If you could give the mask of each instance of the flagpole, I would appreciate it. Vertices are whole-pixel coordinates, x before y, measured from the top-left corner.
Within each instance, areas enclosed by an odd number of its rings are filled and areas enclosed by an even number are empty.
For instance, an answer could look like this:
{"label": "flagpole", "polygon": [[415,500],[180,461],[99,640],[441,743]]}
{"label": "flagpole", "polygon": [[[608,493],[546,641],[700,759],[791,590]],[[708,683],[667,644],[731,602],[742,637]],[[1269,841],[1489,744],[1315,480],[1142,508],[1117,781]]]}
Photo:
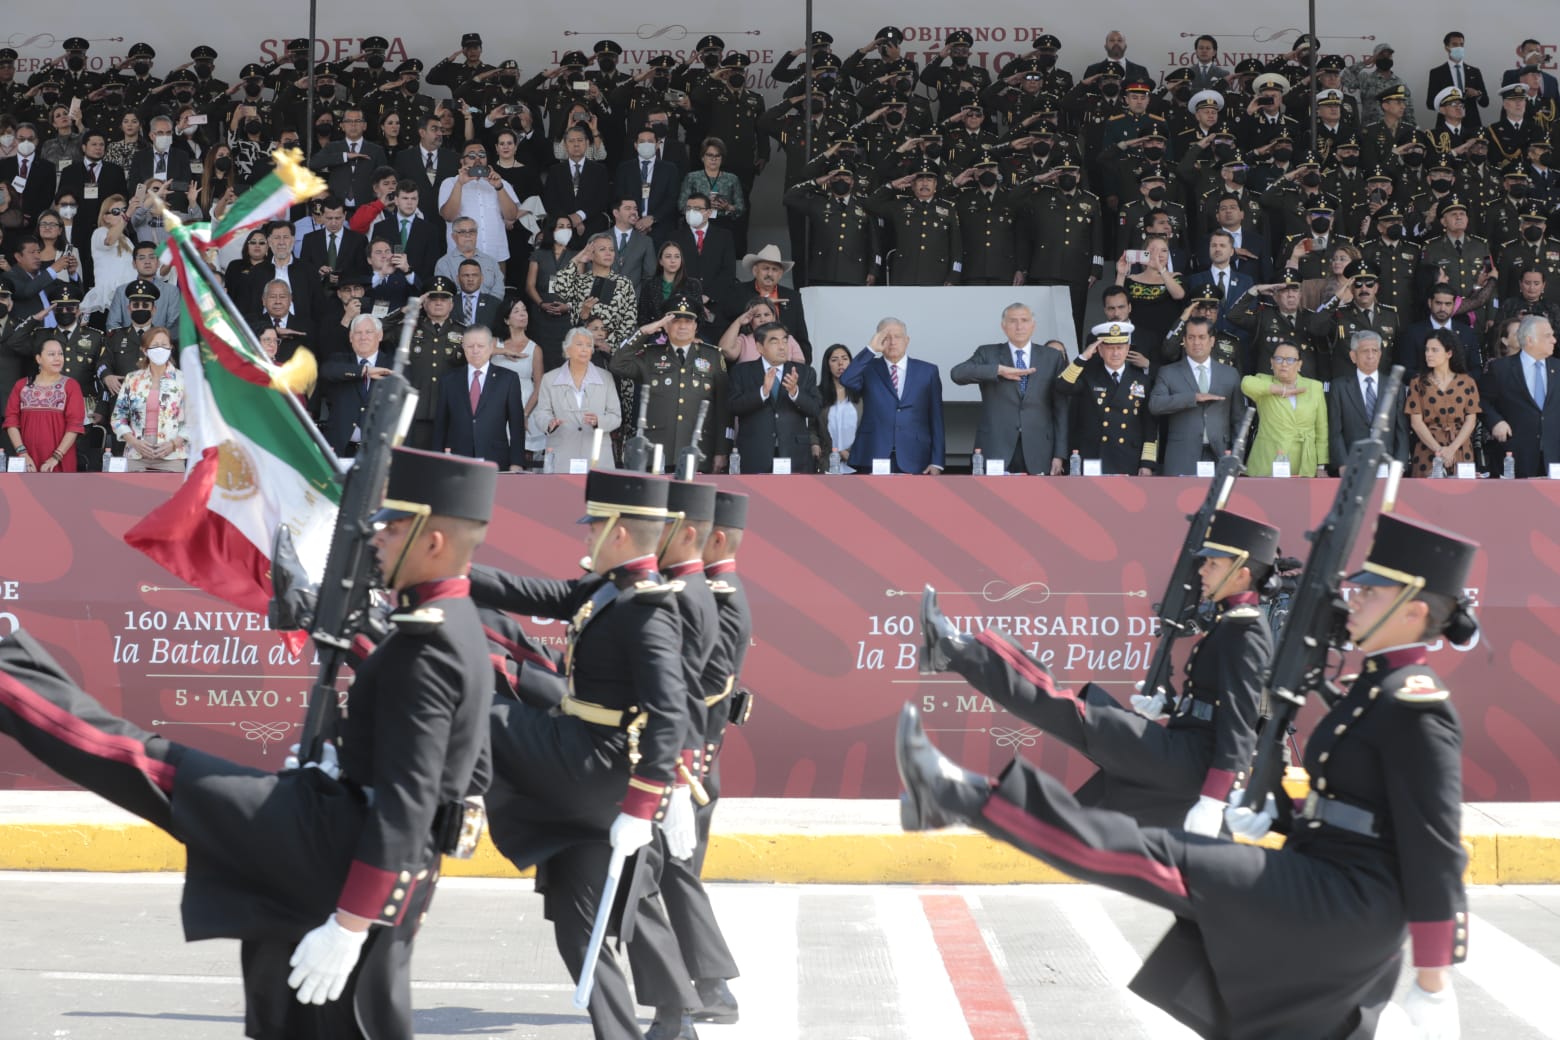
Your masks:
{"label": "flagpole", "polygon": [[[177,216],[163,207],[161,200],[157,199],[154,204],[182,257],[207,284],[214,297],[229,317],[229,324],[248,350],[256,357],[266,357],[266,352],[221,283],[216,274],[188,239],[188,231],[175,235],[182,223]],[[336,453],[297,397],[289,391],[283,389],[278,391],[286,400],[290,408],[322,452],[330,459],[336,459]]]}

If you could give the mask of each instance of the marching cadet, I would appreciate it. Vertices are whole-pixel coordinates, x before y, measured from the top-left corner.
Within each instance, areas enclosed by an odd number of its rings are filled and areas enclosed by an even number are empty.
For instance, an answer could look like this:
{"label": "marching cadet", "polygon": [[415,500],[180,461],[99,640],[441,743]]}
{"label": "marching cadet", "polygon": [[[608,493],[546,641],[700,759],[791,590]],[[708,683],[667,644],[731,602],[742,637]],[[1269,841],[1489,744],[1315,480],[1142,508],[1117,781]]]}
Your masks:
{"label": "marching cadet", "polygon": [[978,160],[954,179],[953,187],[962,189],[954,202],[962,240],[961,249],[965,259],[961,283],[967,285],[1012,285],[1018,274],[1015,225],[1019,208],[1032,192],[1010,188],[1002,184],[997,160],[987,157]]}
{"label": "marching cadet", "polygon": [[[642,327],[637,335],[615,349],[608,368],[614,376],[639,383],[640,393],[650,393],[646,435],[651,442],[661,446],[666,470],[674,470],[683,449],[693,446],[700,454],[699,473],[725,472],[729,447],[725,432],[730,420],[727,405],[728,387],[724,359],[718,348],[697,339],[698,308],[687,296],[675,296],[660,319]],[[710,405],[698,445],[693,444],[700,403],[708,401]]]}
{"label": "marching cadet", "polygon": [[1300,351],[1302,376],[1324,382],[1330,378],[1331,357],[1335,304],[1315,311],[1300,308],[1300,282],[1297,275],[1287,272],[1281,282],[1254,286],[1245,293],[1226,314],[1227,320],[1235,327],[1249,332],[1251,348],[1247,353],[1251,367],[1242,374],[1271,371],[1271,356],[1280,344],[1292,344]]}
{"label": "marching cadet", "polygon": [[[435,405],[439,398],[439,383],[451,370],[465,365],[461,342],[467,327],[453,316],[453,302],[456,286],[448,277],[436,276],[431,280],[422,297],[422,305],[413,335],[411,353],[404,374],[419,395],[413,423],[404,441],[409,447],[432,448]],[[386,337],[398,336],[399,332],[386,329]]]}
{"label": "marching cadet", "polygon": [[[1410,938],[1416,978],[1402,1005],[1418,1036],[1458,1036],[1457,1008],[1448,969],[1467,956],[1469,932],[1461,837],[1461,727],[1445,684],[1428,665],[1427,641],[1471,642],[1479,627],[1464,589],[1479,546],[1456,535],[1386,514],[1348,599],[1347,636],[1367,656],[1359,676],[1318,722],[1304,754],[1311,790],[1281,850],[1187,837],[1110,812],[1084,807],[1056,780],[1019,758],[996,779],[961,770],[929,744],[913,706],[901,715],[897,753],[905,787],[900,813],[907,831],[967,823],[1069,874],[1168,909],[1179,918],[1133,981],[1132,990],[1204,1036],[1371,1036],[1400,976],[1403,943]],[[1242,837],[1258,838],[1276,818],[1270,809],[1233,809],[1226,820]],[[1053,687],[1048,670],[1036,663],[1025,678],[1047,692]],[[1289,938],[1255,959],[1250,944],[1272,934]]]}
{"label": "marching cadet", "polygon": [[465,572],[490,520],[497,470],[488,462],[397,448],[372,544],[387,586],[398,595],[392,633],[359,665],[321,762],[273,776],[164,739],[110,713],[74,683],[31,636],[19,630],[0,642],[0,728],[55,772],[155,824],[185,845],[188,861],[181,911],[186,939],[243,939],[247,1036],[264,1040],[328,1037],[411,1040],[410,950],[438,882],[441,853],[453,853],[467,824],[465,799],[486,785],[479,762],[484,752],[493,679]]}
{"label": "marching cadet", "polygon": [[1148,372],[1126,364],[1134,326],[1125,322],[1106,322],[1092,328],[1094,339],[1057,377],[1053,392],[1072,399],[1072,447],[1085,459],[1099,459],[1102,474],[1152,475],[1158,462],[1157,422],[1146,410],[1151,379]]}
{"label": "marching cadet", "polygon": [[[800,212],[806,217],[810,252],[807,260],[809,285],[874,285],[881,258],[876,220],[869,214],[855,193],[857,178],[853,168],[834,158],[827,172],[813,180],[796,184],[785,193],[784,202],[788,209]],[[835,142],[829,151],[842,150],[845,140]]]}
{"label": "marching cadet", "polygon": [[1374,214],[1372,222],[1379,237],[1367,242],[1362,251],[1362,264],[1379,274],[1380,282],[1377,297],[1383,305],[1391,305],[1401,313],[1413,312],[1416,297],[1415,281],[1420,265],[1421,247],[1406,236],[1404,212],[1396,203],[1389,202]]}
{"label": "marching cadet", "polygon": [[[471,571],[472,595],[481,604],[515,613],[569,620],[563,672],[568,690],[555,709],[500,698],[491,709],[493,780],[487,799],[493,842],[518,868],[537,867],[536,884],[560,954],[577,982],[583,966],[609,863],[614,853],[634,856],[621,877],[621,921],[608,929],[630,943],[648,927],[641,941],[655,944],[658,964],[681,964],[675,938],[653,897],[655,830],[692,847],[694,829],[691,790],[678,776],[690,761],[681,753],[687,736],[690,693],[685,676],[676,582],[664,583],[655,559],[666,533],[669,480],[597,469],[586,480],[587,575],[566,581],[516,577],[479,565]],[[642,1036],[622,968],[610,949],[601,949],[588,1008],[596,1036],[602,1040],[639,1040]],[[678,1009],[698,1006],[690,980],[678,971]]]}
{"label": "marching cadet", "polygon": [[1278,550],[1279,529],[1222,509],[1215,513],[1199,550],[1202,599],[1217,611],[1213,625],[1190,653],[1181,696],[1134,693],[1130,710],[1092,682],[1079,691],[1055,689],[1048,671],[1011,636],[989,627],[976,635],[961,633],[939,609],[934,591],[927,587],[921,609],[923,674],[954,670],[998,704],[1087,757],[1099,768],[1073,795],[1081,805],[1122,811],[1144,826],[1178,827],[1213,838],[1220,833],[1231,790],[1243,783],[1255,749],[1262,685],[1274,643],[1261,602]]}
{"label": "marching cadet", "polygon": [[[1439,225],[1444,234],[1427,242],[1421,257],[1421,272],[1434,284],[1446,284],[1458,296],[1471,297],[1482,285],[1481,276],[1493,262],[1487,243],[1483,238],[1467,234],[1468,220],[1467,206],[1457,195],[1451,195],[1436,204]],[[1446,274],[1442,283],[1439,272]]]}
{"label": "marching cadet", "polygon": [[1103,272],[1102,219],[1098,197],[1079,188],[1080,170],[1077,161],[1064,159],[1043,176],[1039,189],[1022,206],[1017,224],[1017,268],[1027,285],[1067,285],[1070,290],[1073,320],[1080,339],[1089,288]]}
{"label": "marching cadet", "polygon": [[1354,372],[1354,366],[1348,357],[1354,333],[1368,330],[1379,336],[1382,353],[1381,363],[1390,372],[1390,366],[1399,361],[1395,352],[1396,338],[1402,327],[1398,308],[1379,302],[1381,279],[1366,260],[1353,261],[1343,273],[1347,281],[1340,293],[1340,300],[1346,293],[1350,298],[1335,310],[1336,336],[1332,351],[1331,375],[1334,379],[1346,377]]}
{"label": "marching cadet", "polygon": [[925,162],[916,172],[885,185],[866,201],[867,210],[881,217],[891,229],[895,245],[889,256],[889,284],[909,286],[955,285],[962,270],[962,239],[955,207],[937,194],[942,180],[939,170]]}

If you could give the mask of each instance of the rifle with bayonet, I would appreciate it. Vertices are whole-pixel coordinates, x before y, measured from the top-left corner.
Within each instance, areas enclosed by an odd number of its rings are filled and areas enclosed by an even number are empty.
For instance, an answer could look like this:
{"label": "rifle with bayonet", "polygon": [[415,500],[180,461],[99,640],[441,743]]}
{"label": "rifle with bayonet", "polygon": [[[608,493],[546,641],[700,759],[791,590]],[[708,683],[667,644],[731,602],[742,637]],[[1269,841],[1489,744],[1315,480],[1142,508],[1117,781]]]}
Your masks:
{"label": "rifle with bayonet", "polygon": [[651,390],[648,382],[640,387],[637,419],[634,434],[623,442],[623,468],[628,471],[645,473],[650,471],[653,452],[652,444],[646,435],[648,416],[648,408]]}
{"label": "rifle with bayonet", "polygon": [[700,402],[690,442],[679,452],[676,470],[677,478],[686,481],[693,480],[699,469],[699,465],[705,456],[701,446],[703,431],[711,403],[707,399]]}

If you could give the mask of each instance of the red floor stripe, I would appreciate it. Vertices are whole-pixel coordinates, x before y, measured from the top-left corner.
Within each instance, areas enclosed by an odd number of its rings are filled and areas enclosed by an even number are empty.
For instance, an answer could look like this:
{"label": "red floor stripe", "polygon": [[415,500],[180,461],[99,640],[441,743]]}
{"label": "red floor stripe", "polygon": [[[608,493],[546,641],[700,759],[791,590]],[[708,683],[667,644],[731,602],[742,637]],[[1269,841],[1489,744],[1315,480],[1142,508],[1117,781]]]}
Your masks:
{"label": "red floor stripe", "polygon": [[924,894],[920,898],[940,953],[974,1040],[1029,1040],[1029,1035],[1007,989],[999,969],[964,898],[950,894]]}

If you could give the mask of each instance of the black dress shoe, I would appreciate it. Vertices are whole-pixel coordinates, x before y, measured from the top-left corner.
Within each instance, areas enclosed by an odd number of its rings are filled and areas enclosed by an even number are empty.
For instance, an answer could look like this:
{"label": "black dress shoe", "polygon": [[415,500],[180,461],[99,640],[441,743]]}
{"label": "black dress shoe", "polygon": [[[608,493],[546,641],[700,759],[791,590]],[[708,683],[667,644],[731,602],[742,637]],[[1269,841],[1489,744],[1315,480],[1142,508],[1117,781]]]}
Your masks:
{"label": "black dress shoe", "polygon": [[701,1023],[724,1024],[735,1024],[739,1019],[738,1002],[728,985],[726,979],[695,979],[695,988],[700,998],[702,1006],[693,1013],[693,1021]]}
{"label": "black dress shoe", "polygon": [[920,674],[935,674],[948,671],[950,662],[950,648],[968,643],[969,637],[960,633],[938,607],[936,591],[929,585],[925,585],[923,592],[920,619],[921,623],[922,645],[918,670]]}
{"label": "black dress shoe", "polygon": [[645,1040],[698,1040],[698,1035],[695,1029],[692,1018],[686,1011],[680,1010],[667,1011],[659,1008],[655,1019],[645,1035]]}
{"label": "black dress shoe", "polygon": [[907,831],[931,830],[963,823],[979,815],[990,795],[991,781],[986,777],[964,770],[938,751],[928,740],[920,722],[918,708],[906,703],[899,718],[896,745],[896,762],[905,790],[900,801],[902,828]]}
{"label": "black dress shoe", "polygon": [[274,535],[271,562],[273,593],[268,612],[269,625],[274,631],[312,630],[317,601],[317,589],[298,557],[288,527],[280,526]]}

